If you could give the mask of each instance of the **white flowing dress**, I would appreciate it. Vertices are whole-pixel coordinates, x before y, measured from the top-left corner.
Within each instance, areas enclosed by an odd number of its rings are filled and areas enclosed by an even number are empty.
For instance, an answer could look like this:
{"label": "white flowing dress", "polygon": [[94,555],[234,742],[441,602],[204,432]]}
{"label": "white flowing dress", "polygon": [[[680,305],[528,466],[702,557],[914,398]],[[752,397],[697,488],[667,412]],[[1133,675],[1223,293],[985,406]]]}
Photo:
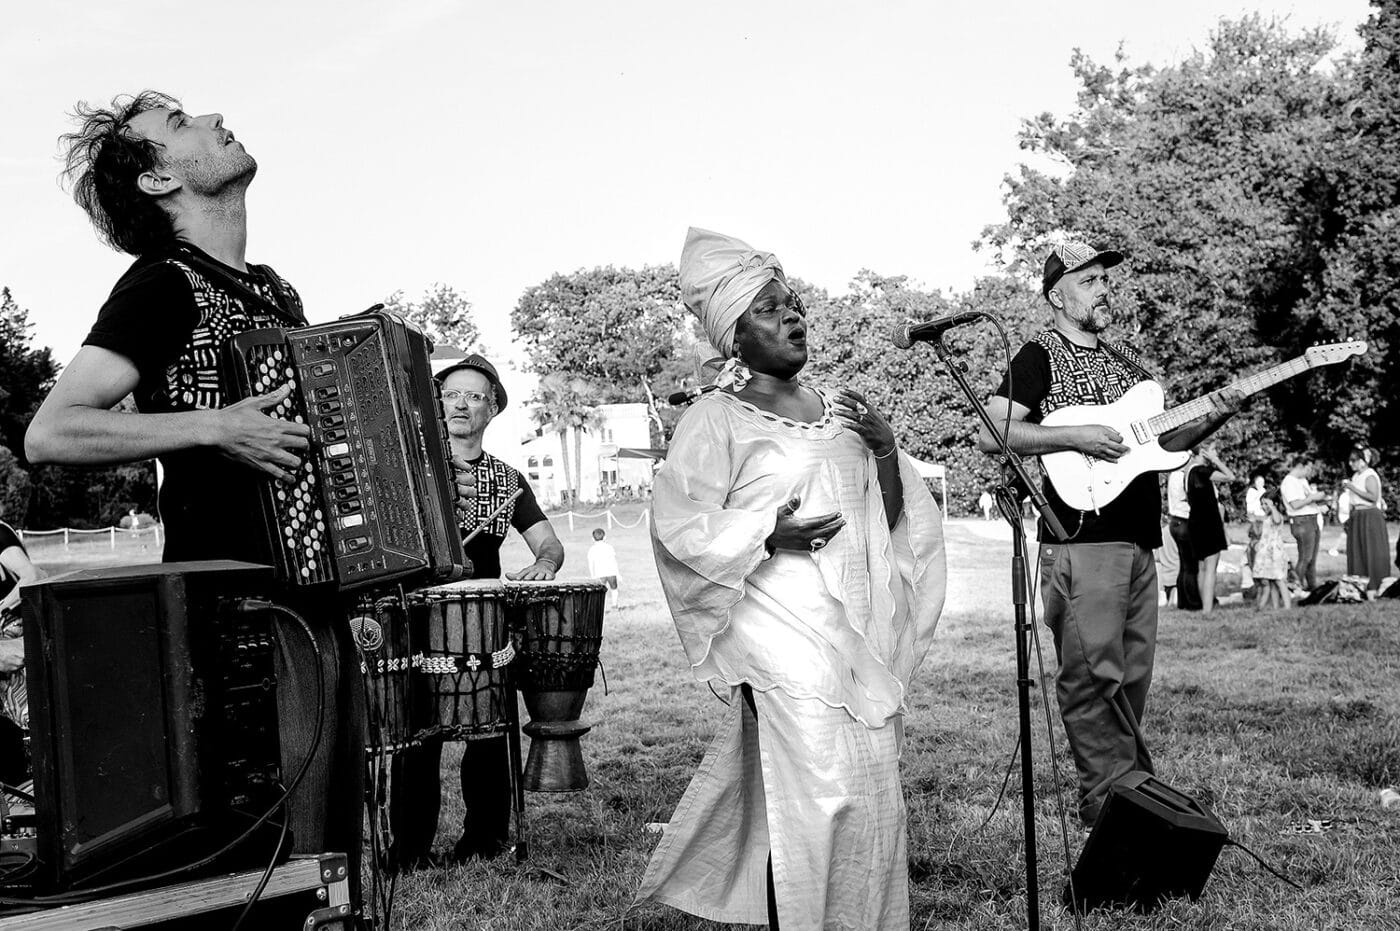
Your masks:
{"label": "white flowing dress", "polygon": [[[652,533],[659,574],[685,652],[698,679],[724,683],[731,688],[729,711],[650,860],[636,899],[659,901],[713,921],[766,924],[766,863],[771,852],[779,920],[783,930],[908,928],[907,856],[899,761],[906,688],[929,646],[944,600],[946,577],[941,515],[910,460],[900,453],[904,511],[892,532],[888,527],[874,458],[857,435],[843,428],[826,393],[821,420],[800,424],[765,412],[718,390],[697,401],[681,420],[653,488]],[[799,517],[840,511],[847,523],[818,553],[780,551],[766,560],[764,542],[775,526],[777,508],[797,496]],[[752,686],[758,718],[750,714],[737,686]]]}

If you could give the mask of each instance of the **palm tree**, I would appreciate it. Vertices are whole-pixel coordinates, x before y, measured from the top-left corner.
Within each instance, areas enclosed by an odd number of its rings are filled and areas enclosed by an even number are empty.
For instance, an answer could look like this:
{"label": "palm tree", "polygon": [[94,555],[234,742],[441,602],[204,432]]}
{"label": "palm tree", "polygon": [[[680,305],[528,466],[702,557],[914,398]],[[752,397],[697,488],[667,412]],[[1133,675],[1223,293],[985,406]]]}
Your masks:
{"label": "palm tree", "polygon": [[[596,403],[586,380],[567,376],[561,373],[550,373],[543,376],[532,399],[540,426],[559,435],[567,497],[577,501],[581,491],[581,438],[584,431],[597,425]],[[566,442],[570,430],[573,435],[573,455],[572,469]]]}

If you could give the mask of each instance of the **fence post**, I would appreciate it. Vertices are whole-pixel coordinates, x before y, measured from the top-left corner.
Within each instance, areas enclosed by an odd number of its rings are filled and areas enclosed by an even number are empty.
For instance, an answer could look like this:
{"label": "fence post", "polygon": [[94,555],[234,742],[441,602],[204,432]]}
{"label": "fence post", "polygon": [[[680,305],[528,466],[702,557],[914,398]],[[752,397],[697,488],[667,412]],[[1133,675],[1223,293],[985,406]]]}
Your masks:
{"label": "fence post", "polygon": [[109,547],[112,551],[116,549],[116,527],[112,525],[109,529]]}
{"label": "fence post", "polygon": [[607,531],[611,531],[613,528],[613,514],[610,508],[605,513]]}
{"label": "fence post", "polygon": [[572,533],[575,529],[574,520],[574,514],[571,509],[566,516],[568,516],[569,528]]}
{"label": "fence post", "polygon": [[64,537],[64,544],[65,550],[69,550],[70,541],[69,528],[65,527],[63,531]]}

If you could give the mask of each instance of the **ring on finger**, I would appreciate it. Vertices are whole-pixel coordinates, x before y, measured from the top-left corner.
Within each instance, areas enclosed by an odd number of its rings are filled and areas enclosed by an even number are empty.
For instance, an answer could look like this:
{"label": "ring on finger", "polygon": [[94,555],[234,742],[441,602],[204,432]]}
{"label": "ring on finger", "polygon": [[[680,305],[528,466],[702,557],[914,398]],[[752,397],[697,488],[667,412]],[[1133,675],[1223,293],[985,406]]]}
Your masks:
{"label": "ring on finger", "polygon": [[859,418],[864,418],[867,414],[869,410],[865,403],[857,402],[855,406],[856,413]]}
{"label": "ring on finger", "polygon": [[810,548],[812,552],[816,552],[826,546],[828,541],[823,537],[815,537],[810,542]]}

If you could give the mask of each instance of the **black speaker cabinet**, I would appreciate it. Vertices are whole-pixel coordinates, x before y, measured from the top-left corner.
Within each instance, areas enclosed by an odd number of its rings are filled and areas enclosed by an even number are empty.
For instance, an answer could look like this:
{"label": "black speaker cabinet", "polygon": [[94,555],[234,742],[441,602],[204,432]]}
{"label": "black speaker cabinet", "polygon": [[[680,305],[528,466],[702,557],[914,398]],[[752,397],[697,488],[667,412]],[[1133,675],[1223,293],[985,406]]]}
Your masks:
{"label": "black speaker cabinet", "polygon": [[[272,587],[271,568],[235,562],[204,562],[79,570],[28,587],[23,604],[42,887],[61,890],[155,871],[212,853],[247,829],[279,796],[280,761],[272,617],[268,611],[239,611],[242,598],[264,596]],[[271,845],[246,848],[249,858],[267,858]]]}
{"label": "black speaker cabinet", "polygon": [[[1073,872],[1073,888],[1079,911],[1102,907],[1118,907],[1150,912],[1167,899],[1184,896],[1197,900],[1229,835],[1217,818],[1203,804],[1165,785],[1147,772],[1133,771],[1114,783]],[[1064,905],[1071,906],[1070,885],[1065,886]]]}

